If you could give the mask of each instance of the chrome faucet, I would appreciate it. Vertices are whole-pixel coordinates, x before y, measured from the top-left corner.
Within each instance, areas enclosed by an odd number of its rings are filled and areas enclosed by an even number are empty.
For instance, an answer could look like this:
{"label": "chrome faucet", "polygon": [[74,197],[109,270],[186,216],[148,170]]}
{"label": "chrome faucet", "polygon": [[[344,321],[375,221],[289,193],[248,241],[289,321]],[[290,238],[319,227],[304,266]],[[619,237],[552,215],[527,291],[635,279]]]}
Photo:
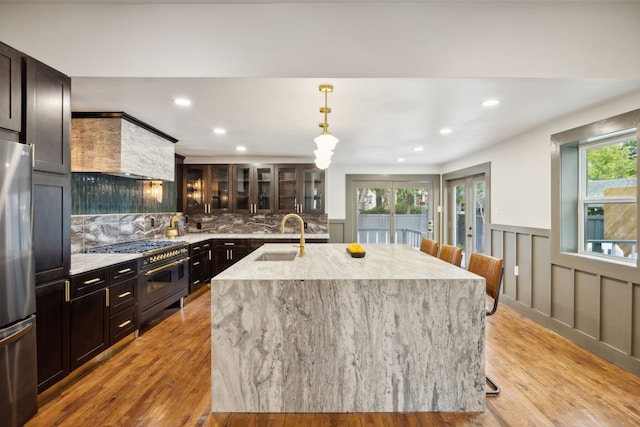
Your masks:
{"label": "chrome faucet", "polygon": [[304,247],[305,243],[304,234],[304,222],[302,218],[298,215],[294,213],[289,213],[284,216],[281,222],[280,227],[280,232],[284,234],[284,230],[285,222],[290,218],[295,218],[299,220],[300,226],[300,244],[299,249],[300,247],[299,257],[304,257]]}

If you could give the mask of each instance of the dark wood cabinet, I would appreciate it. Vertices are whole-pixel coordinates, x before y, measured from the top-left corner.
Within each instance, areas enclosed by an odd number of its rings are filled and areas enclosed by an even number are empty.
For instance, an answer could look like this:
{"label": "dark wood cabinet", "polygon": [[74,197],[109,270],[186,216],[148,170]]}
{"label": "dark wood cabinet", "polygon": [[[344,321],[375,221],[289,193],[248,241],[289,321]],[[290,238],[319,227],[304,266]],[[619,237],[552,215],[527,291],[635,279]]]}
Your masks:
{"label": "dark wood cabinet", "polygon": [[129,334],[138,330],[140,326],[140,321],[138,299],[137,291],[138,287],[138,274],[137,270],[138,262],[136,260],[115,265],[109,268],[109,282],[108,295],[109,317],[109,345],[111,346]]}
{"label": "dark wood cabinet", "polygon": [[0,42],[0,128],[16,132],[21,132],[22,89],[21,56],[20,52]]}
{"label": "dark wood cabinet", "polygon": [[214,276],[220,273],[243,258],[251,252],[251,249],[249,248],[247,239],[234,239],[232,240],[214,240],[213,253],[213,260]]}
{"label": "dark wood cabinet", "polygon": [[30,57],[25,57],[25,87],[24,124],[21,138],[22,142],[35,145],[34,170],[63,174],[70,174],[70,167],[71,79],[67,76],[44,64]]}
{"label": "dark wood cabinet", "polygon": [[324,170],[319,169],[312,164],[281,164],[275,166],[276,180],[276,207],[275,211],[278,213],[324,213],[324,193],[325,189],[324,176]]}
{"label": "dark wood cabinet", "polygon": [[212,275],[212,248],[210,240],[195,243],[190,245],[190,267],[189,290],[190,294],[196,291],[209,282]]}
{"label": "dark wood cabinet", "polygon": [[108,290],[108,269],[101,269],[71,277],[70,326],[70,368],[74,370],[109,347],[109,325]]}
{"label": "dark wood cabinet", "polygon": [[183,206],[186,213],[194,214],[203,213],[222,213],[231,211],[231,166],[222,164],[218,165],[183,165]]}
{"label": "dark wood cabinet", "polygon": [[36,313],[38,392],[42,392],[69,374],[70,370],[69,361],[69,304],[67,300],[69,283],[65,279],[39,285],[36,289]]}
{"label": "dark wood cabinet", "polygon": [[33,245],[35,261],[36,279],[37,284],[66,278],[69,272],[71,251],[70,240],[70,224],[71,212],[70,177],[66,175],[60,175],[35,171],[33,175]]}
{"label": "dark wood cabinet", "polygon": [[274,165],[268,164],[238,164],[233,165],[232,172],[233,179],[232,184],[232,211],[236,213],[265,214],[274,212],[275,187],[274,172]]}

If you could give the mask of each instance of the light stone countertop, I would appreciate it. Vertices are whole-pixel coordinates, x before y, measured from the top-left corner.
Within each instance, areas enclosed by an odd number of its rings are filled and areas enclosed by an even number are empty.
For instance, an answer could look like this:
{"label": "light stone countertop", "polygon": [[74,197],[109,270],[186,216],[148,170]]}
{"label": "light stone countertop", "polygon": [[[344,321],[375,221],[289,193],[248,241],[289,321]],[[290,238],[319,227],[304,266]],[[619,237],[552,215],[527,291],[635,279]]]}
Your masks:
{"label": "light stone countertop", "polygon": [[347,244],[305,244],[305,256],[301,259],[298,254],[293,261],[256,261],[264,252],[299,252],[297,245],[286,243],[264,245],[215,277],[213,281],[236,280],[268,280],[291,279],[295,280],[332,279],[348,280],[361,279],[373,280],[380,279],[461,279],[478,278],[475,274],[404,245],[388,244],[363,244],[366,253],[364,258],[352,258],[346,251]]}
{"label": "light stone countertop", "polygon": [[[70,275],[76,275],[93,270],[107,267],[141,257],[141,254],[110,254],[88,253],[81,253],[79,254],[72,254],[71,261]],[[180,236],[174,239],[177,242],[185,242],[189,244],[196,243],[210,239],[262,239],[266,240],[271,239],[299,239],[300,235],[297,233],[285,233],[281,234],[269,233],[240,234],[200,233],[189,233],[184,236]],[[329,234],[312,234],[304,236],[307,239],[329,239]],[[170,240],[165,237],[156,240]]]}

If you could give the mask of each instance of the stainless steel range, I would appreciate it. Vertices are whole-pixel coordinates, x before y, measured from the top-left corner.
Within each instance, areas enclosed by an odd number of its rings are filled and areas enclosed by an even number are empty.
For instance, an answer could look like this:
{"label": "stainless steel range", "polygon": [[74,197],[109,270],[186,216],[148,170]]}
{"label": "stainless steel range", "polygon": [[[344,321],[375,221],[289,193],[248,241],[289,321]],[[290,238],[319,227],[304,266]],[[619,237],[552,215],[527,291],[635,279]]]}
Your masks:
{"label": "stainless steel range", "polygon": [[188,273],[189,250],[187,242],[164,240],[143,240],[93,248],[89,252],[95,253],[141,253],[141,257],[138,266],[139,279],[138,284],[138,292],[141,310],[140,317],[142,323],[168,306],[178,301],[182,308],[184,299],[188,292],[188,284],[189,280]]}

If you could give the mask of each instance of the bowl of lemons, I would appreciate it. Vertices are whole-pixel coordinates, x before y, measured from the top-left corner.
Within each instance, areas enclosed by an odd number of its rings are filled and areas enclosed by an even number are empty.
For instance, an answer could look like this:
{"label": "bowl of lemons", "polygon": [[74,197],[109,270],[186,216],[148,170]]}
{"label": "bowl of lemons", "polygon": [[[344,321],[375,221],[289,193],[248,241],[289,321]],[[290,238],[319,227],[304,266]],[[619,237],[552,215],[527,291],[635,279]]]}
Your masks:
{"label": "bowl of lemons", "polygon": [[347,246],[346,250],[349,255],[354,258],[361,258],[365,256],[365,251],[363,247],[358,243],[352,243]]}

